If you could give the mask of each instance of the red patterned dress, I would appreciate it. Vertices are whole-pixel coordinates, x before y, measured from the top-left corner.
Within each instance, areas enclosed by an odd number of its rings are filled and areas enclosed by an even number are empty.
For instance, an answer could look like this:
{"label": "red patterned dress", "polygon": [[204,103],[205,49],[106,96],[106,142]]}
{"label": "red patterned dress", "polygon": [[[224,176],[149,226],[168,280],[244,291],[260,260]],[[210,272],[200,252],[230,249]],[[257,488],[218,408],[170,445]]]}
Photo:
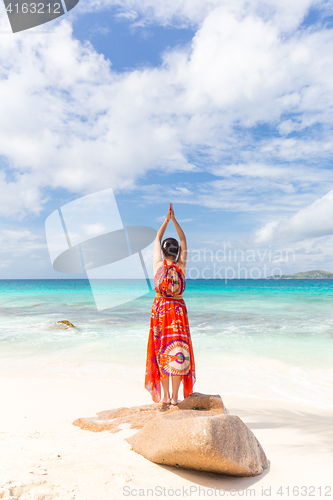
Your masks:
{"label": "red patterned dress", "polygon": [[154,280],[155,290],[161,297],[155,297],[152,307],[148,342],[145,381],[145,387],[150,393],[154,402],[158,403],[161,399],[161,388],[160,379],[171,376],[181,376],[183,382],[184,398],[193,393],[193,386],[195,382],[195,363],[186,306],[183,298],[172,298],[182,294],[185,288],[185,276],[180,267],[174,262],[168,265],[166,259],[156,272]]}

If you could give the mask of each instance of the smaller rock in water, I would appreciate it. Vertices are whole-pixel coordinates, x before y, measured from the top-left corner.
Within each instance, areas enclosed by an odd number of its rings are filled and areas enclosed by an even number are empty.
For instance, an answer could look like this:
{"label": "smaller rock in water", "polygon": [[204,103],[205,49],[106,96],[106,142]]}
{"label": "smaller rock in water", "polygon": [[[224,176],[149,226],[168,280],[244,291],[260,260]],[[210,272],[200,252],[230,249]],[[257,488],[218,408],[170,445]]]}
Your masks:
{"label": "smaller rock in water", "polygon": [[67,320],[63,320],[55,322],[56,325],[63,325],[68,327],[72,327],[75,328],[75,327],[72,323]]}

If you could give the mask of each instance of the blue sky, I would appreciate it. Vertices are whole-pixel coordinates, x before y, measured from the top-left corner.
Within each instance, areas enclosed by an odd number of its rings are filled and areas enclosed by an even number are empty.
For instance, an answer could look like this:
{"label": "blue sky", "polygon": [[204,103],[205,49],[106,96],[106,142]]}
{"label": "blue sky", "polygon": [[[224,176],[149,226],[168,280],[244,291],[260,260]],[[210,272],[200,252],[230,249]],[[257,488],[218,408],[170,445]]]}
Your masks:
{"label": "blue sky", "polygon": [[[188,238],[189,249],[198,252],[208,248],[215,252],[227,244],[231,249],[246,252],[276,251],[276,258],[266,262],[270,269],[279,267],[283,273],[315,269],[333,270],[331,254],[333,227],[330,214],[333,207],[332,136],[333,101],[332,26],[332,8],[328,2],[267,0],[259,2],[208,0],[187,1],[109,0],[84,2],[80,4],[67,15],[47,25],[14,35],[0,34],[1,97],[0,140],[0,231],[1,253],[0,278],[60,278],[69,277],[53,271],[48,253],[44,225],[49,214],[70,201],[107,188],[113,188],[124,224],[159,227],[171,202]],[[3,7],[0,13],[1,31],[8,30],[8,21]],[[284,249],[293,250],[295,258],[291,260],[283,257]],[[170,227],[167,235],[176,236]],[[255,264],[244,262],[249,268]]]}
{"label": "blue sky", "polygon": [[113,70],[119,72],[145,67],[155,67],[160,65],[162,61],[162,54],[168,47],[172,48],[178,45],[183,46],[191,43],[192,39],[195,34],[195,30],[190,28],[175,28],[171,26],[164,27],[156,25],[145,27],[133,27],[131,23],[126,20],[117,18],[115,9],[111,9],[103,12],[89,12],[81,15],[73,22],[73,35],[83,43],[87,40],[91,42],[97,52],[102,54],[111,61]]}

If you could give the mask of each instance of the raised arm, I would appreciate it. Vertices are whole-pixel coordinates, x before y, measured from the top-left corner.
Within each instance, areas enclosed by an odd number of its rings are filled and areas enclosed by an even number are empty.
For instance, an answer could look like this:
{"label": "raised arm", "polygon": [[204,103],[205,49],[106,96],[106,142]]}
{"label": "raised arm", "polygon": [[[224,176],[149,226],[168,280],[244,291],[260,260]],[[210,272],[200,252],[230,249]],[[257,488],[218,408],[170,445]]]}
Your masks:
{"label": "raised arm", "polygon": [[163,261],[162,253],[161,248],[161,241],[166,230],[168,224],[171,218],[171,202],[170,204],[167,216],[165,220],[158,231],[155,240],[153,258],[153,271],[155,276],[157,270],[159,266]]}
{"label": "raised arm", "polygon": [[183,270],[185,274],[185,272],[187,259],[187,244],[185,235],[182,229],[176,219],[172,207],[171,208],[171,219],[173,222],[180,240],[180,244],[179,255],[177,260],[177,264],[183,267]]}

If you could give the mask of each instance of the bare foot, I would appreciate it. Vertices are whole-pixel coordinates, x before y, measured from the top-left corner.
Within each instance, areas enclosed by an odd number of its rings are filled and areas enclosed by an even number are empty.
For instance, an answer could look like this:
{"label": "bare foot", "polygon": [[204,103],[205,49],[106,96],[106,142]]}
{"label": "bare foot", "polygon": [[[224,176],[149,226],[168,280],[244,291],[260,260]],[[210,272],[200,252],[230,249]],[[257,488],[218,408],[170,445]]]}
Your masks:
{"label": "bare foot", "polygon": [[180,401],[179,400],[172,397],[171,400],[171,404],[173,405],[177,405]]}
{"label": "bare foot", "polygon": [[168,397],[164,396],[161,400],[161,402],[166,404],[170,404],[171,401],[169,395]]}

